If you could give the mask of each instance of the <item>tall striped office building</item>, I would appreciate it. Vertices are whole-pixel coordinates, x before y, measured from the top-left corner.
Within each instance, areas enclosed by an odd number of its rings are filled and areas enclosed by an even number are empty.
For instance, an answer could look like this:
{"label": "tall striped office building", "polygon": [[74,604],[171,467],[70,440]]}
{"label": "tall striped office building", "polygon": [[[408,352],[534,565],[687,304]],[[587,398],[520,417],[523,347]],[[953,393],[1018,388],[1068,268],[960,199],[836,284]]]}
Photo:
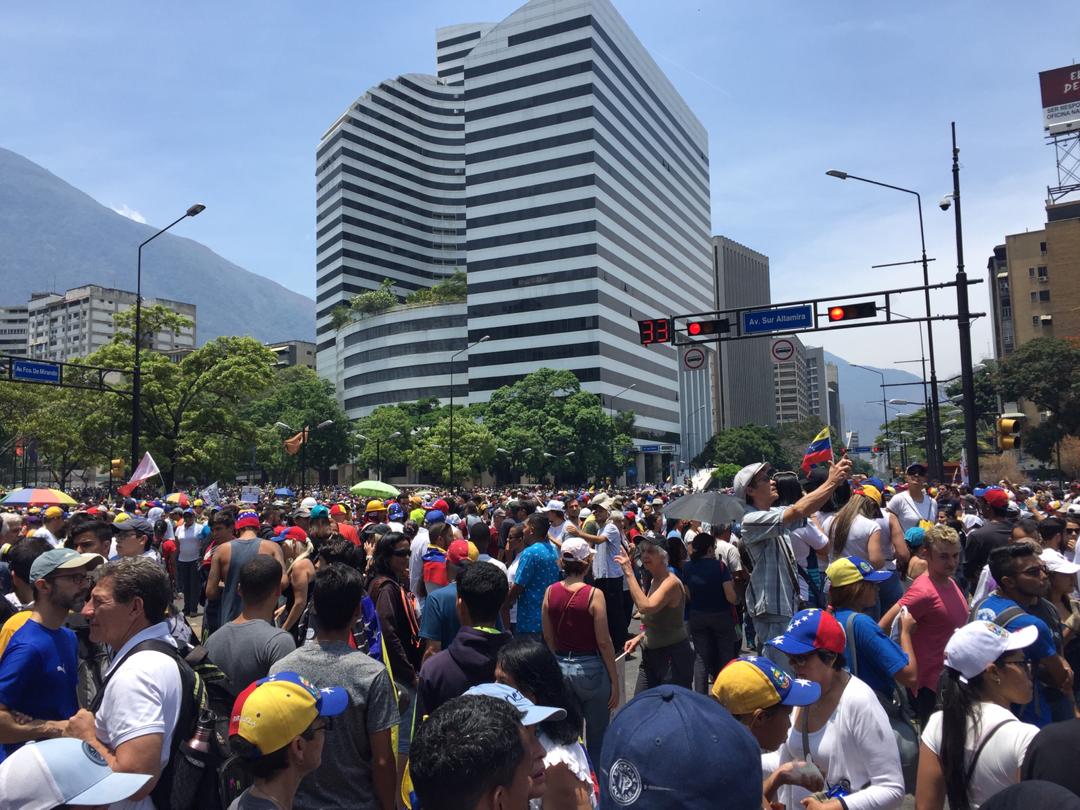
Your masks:
{"label": "tall striped office building", "polygon": [[[635,411],[640,442],[679,443],[677,354],[671,346],[639,347],[636,320],[706,310],[713,306],[715,281],[710,246],[709,176],[706,131],[608,0],[531,0],[500,23],[454,26],[437,32],[437,77],[407,76],[375,86],[326,132],[318,152],[318,370],[336,379],[347,409],[371,410],[369,397],[385,398],[394,385],[401,400],[448,393],[449,380],[424,377],[422,386],[409,376],[368,386],[356,378],[341,391],[350,368],[363,365],[364,339],[357,339],[363,323],[335,330],[330,323],[332,309],[355,292],[390,278],[399,294],[432,282],[456,266],[468,269],[468,296],[464,328],[453,352],[487,335],[488,339],[461,356],[462,367],[455,370],[455,396],[484,402],[494,390],[544,366],[574,371],[585,387],[618,409]],[[449,355],[425,353],[423,363],[409,354],[411,344],[424,339],[414,333],[402,340],[403,354],[392,361],[407,376],[415,364],[449,363]]]}

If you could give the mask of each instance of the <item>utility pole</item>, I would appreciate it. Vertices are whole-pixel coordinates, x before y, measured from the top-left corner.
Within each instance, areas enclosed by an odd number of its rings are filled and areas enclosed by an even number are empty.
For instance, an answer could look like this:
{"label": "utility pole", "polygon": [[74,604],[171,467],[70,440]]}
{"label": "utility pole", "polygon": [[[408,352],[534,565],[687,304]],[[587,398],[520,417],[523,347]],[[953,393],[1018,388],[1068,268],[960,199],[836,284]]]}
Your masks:
{"label": "utility pole", "polygon": [[951,123],[953,188],[952,197],[954,210],[957,261],[956,284],[957,308],[957,323],[959,335],[962,387],[962,403],[965,426],[965,450],[969,486],[973,486],[980,480],[977,436],[977,412],[975,399],[970,328],[970,320],[967,276],[964,265],[961,209],[959,163],[955,121]]}

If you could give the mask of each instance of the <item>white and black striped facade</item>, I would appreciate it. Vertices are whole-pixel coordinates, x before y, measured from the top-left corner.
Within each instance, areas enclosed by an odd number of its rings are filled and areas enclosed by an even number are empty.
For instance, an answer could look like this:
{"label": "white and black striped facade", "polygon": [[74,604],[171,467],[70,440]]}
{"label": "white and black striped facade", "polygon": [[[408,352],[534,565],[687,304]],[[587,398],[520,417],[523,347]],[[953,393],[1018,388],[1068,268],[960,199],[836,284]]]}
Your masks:
{"label": "white and black striped facade", "polygon": [[[374,87],[353,109],[374,109],[383,117],[372,132],[342,120],[325,136],[319,159],[319,371],[338,366],[328,314],[337,302],[388,277],[404,291],[432,281],[442,271],[424,260],[439,253],[417,249],[431,235],[414,227],[418,214],[407,207],[404,229],[361,212],[354,222],[342,219],[372,191],[427,210],[458,214],[451,255],[468,273],[467,336],[470,343],[489,335],[468,357],[467,389],[470,401],[485,401],[493,391],[543,366],[573,370],[585,387],[620,409],[636,412],[640,443],[679,443],[680,408],[676,351],[671,346],[639,347],[635,320],[712,308],[714,283],[710,246],[709,173],[705,130],[608,0],[531,0],[502,22],[440,29],[437,36],[438,78],[409,76]],[[416,148],[437,151],[440,160],[383,143],[381,132],[391,132]],[[387,153],[368,144],[397,150],[396,173],[387,174]],[[404,106],[406,95],[417,120],[387,108]],[[371,206],[399,214],[401,207],[381,200]],[[462,165],[464,176],[427,173]],[[408,381],[401,380],[401,399],[413,397]],[[461,126],[455,130],[430,129],[430,123]],[[448,150],[461,151],[462,163],[454,164]],[[391,228],[389,233],[367,230],[374,223]],[[430,142],[429,137],[454,139],[454,145]],[[432,186],[432,182],[459,185],[461,190]],[[432,205],[431,198],[461,203]]]}

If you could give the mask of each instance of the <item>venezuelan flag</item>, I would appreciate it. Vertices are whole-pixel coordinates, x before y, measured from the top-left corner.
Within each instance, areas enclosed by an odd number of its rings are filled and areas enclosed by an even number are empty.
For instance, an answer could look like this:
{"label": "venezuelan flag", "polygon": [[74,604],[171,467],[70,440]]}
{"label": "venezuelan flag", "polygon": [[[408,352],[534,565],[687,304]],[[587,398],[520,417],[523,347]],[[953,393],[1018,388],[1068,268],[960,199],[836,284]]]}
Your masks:
{"label": "venezuelan flag", "polygon": [[801,468],[804,473],[809,473],[810,468],[815,464],[825,462],[831,462],[833,458],[833,452],[831,442],[830,429],[827,425],[813,440],[809,445],[805,453]]}

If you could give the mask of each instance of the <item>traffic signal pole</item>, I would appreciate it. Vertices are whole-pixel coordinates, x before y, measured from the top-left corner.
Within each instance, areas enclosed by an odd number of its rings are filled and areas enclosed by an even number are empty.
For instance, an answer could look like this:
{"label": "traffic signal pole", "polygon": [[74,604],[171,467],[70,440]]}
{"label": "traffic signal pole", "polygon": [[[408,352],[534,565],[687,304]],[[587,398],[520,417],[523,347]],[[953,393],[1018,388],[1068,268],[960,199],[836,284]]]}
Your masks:
{"label": "traffic signal pole", "polygon": [[964,267],[958,150],[956,135],[956,124],[952,122],[952,156],[953,194],[957,263],[956,282],[957,314],[961,367],[962,393],[962,404],[965,426],[965,451],[969,485],[973,487],[980,479],[976,422],[977,418],[974,387],[967,274]]}

